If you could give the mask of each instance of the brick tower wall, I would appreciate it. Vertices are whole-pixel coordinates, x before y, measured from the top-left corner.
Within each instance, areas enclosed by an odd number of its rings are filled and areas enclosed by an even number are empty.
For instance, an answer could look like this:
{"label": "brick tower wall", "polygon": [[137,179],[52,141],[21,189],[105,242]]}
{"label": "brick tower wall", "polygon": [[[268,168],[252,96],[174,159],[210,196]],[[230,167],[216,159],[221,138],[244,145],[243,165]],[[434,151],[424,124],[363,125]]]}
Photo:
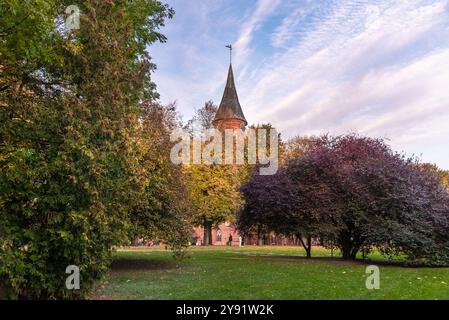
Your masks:
{"label": "brick tower wall", "polygon": [[218,120],[214,121],[214,125],[218,130],[233,129],[243,129],[245,126],[245,122],[239,119],[225,119],[221,120]]}

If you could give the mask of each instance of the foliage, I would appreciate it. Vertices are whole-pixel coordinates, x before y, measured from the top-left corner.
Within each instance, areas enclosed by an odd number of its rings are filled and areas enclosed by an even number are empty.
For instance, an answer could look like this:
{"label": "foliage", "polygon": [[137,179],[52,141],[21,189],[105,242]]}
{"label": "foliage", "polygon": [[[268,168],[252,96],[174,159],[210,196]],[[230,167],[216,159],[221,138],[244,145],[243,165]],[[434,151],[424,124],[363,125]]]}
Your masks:
{"label": "foliage", "polygon": [[294,136],[286,141],[285,146],[285,156],[286,160],[298,158],[306,154],[323,142],[323,139],[327,139],[327,136],[304,136],[306,137],[300,136]]}
{"label": "foliage", "polygon": [[285,234],[299,233],[306,237],[320,238],[323,244],[330,247],[337,244],[345,259],[355,259],[358,252],[368,253],[374,246],[387,255],[404,254],[410,263],[445,264],[449,261],[449,195],[440,178],[435,172],[431,172],[416,161],[394,152],[380,139],[373,139],[350,134],[333,138],[327,135],[306,144],[308,147],[287,161],[284,170],[280,170],[270,183],[266,178],[253,176],[250,182],[242,188],[246,203],[244,209],[239,216],[240,229],[244,230],[259,223],[264,223],[269,230],[279,231]]}
{"label": "foliage", "polygon": [[353,259],[359,250],[366,252],[374,246],[387,254],[403,253],[411,263],[444,264],[448,262],[449,244],[448,228],[449,214],[449,195],[437,177],[420,169],[416,160],[394,152],[380,139],[365,138],[354,135],[348,135],[336,138],[331,144],[329,156],[334,165],[326,170],[327,180],[337,198],[343,201],[337,209],[341,215],[341,228],[338,241],[345,257]]}
{"label": "foliage", "polygon": [[[259,176],[256,171],[249,182],[241,188],[245,198],[245,206],[239,214],[239,229],[247,234],[256,224],[259,228],[261,222],[265,232],[272,231],[286,235],[295,235],[301,242],[310,257],[311,243],[311,238],[331,234],[334,229],[334,222],[328,206],[330,201],[328,188],[318,178],[319,170],[314,164],[313,158],[307,157],[307,153],[303,151],[302,156],[290,161],[288,166],[281,168],[274,176]],[[301,146],[315,146],[326,143],[326,138],[309,140],[305,138],[301,140]]]}
{"label": "foliage", "polygon": [[184,178],[181,168],[170,161],[170,151],[173,144],[170,140],[170,132],[181,124],[174,104],[167,106],[162,106],[156,103],[144,102],[141,105],[143,112],[140,118],[139,139],[136,144],[140,153],[138,167],[142,169],[140,176],[144,179],[143,187],[140,194],[136,199],[135,205],[131,212],[131,218],[130,239],[138,238],[148,240],[163,240],[173,250],[175,257],[182,257],[184,249],[188,246],[189,237],[191,232],[188,217],[188,206],[186,198],[186,190]]}
{"label": "foliage", "polygon": [[192,118],[186,123],[185,128],[193,135],[202,131],[213,128],[213,121],[216,113],[218,109],[216,105],[211,101],[206,101],[203,107],[196,109],[194,114]]}
{"label": "foliage", "polygon": [[267,175],[259,175],[257,170],[254,170],[250,180],[245,184],[241,186],[240,190],[245,200],[244,205],[237,216],[237,223],[239,231],[246,236],[257,235],[260,242],[264,234],[271,230],[279,233],[288,234],[293,230],[295,234],[299,232],[295,228],[296,223],[292,216],[294,214],[296,206],[296,200],[291,182],[283,171],[273,176]]}
{"label": "foliage", "polygon": [[445,188],[449,190],[449,171],[447,170],[440,169],[436,164],[424,163],[420,165],[423,170],[428,172],[432,174],[436,174],[441,181],[441,182],[445,187]]}
{"label": "foliage", "polygon": [[231,168],[227,166],[211,165],[193,165],[185,168],[187,182],[189,193],[190,202],[194,213],[193,222],[198,225],[202,224],[205,220],[211,222],[213,226],[225,221],[233,221],[237,210],[241,202],[241,198],[236,186],[236,182]]}
{"label": "foliage", "polygon": [[[139,117],[142,110],[139,101],[158,97],[149,75],[154,68],[146,49],[150,43],[166,40],[158,31],[164,20],[172,16],[172,10],[158,1],[146,0],[132,1],[87,0],[81,1],[8,1],[0,3],[0,23],[0,168],[0,279],[9,297],[32,298],[81,298],[86,295],[94,281],[100,278],[108,268],[111,246],[128,241],[131,210],[146,183],[141,171],[136,143],[139,139]],[[69,31],[63,25],[65,7],[70,4],[78,5],[81,13],[80,29]],[[65,289],[66,267],[75,264],[81,270],[81,290],[70,291]]]}

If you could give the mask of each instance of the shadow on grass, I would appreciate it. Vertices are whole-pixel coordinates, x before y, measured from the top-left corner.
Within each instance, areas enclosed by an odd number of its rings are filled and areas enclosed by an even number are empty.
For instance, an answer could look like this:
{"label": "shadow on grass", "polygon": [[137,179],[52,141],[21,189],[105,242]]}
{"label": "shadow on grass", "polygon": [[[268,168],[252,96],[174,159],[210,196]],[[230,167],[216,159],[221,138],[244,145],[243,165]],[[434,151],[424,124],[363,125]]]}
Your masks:
{"label": "shadow on grass", "polygon": [[121,259],[116,259],[112,261],[111,268],[111,272],[115,273],[116,272],[134,272],[151,271],[166,270],[177,269],[180,267],[179,264],[174,261],[153,260],[147,259],[127,259],[119,258]]}
{"label": "shadow on grass", "polygon": [[425,265],[412,265],[408,264],[404,261],[394,260],[375,260],[369,259],[345,260],[339,257],[317,257],[307,258],[304,256],[259,256],[258,258],[270,260],[287,261],[298,261],[311,262],[332,263],[342,265],[375,265],[390,266],[411,268],[424,267],[430,267]]}

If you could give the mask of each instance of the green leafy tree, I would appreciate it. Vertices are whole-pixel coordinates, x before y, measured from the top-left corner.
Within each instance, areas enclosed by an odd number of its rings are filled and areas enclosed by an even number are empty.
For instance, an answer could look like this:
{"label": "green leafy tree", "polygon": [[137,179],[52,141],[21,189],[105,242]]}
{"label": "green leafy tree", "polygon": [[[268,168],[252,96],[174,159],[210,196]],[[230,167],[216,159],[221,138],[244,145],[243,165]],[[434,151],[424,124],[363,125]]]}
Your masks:
{"label": "green leafy tree", "polygon": [[141,193],[137,198],[130,216],[131,223],[130,234],[130,239],[161,240],[167,243],[173,250],[176,257],[182,257],[188,244],[191,231],[187,213],[188,207],[184,175],[181,167],[172,163],[170,157],[170,151],[174,143],[170,141],[170,132],[175,128],[179,127],[180,123],[175,104],[165,106],[149,101],[141,104],[143,112],[140,118],[141,123],[138,142],[136,144],[141,154],[139,158],[140,176],[143,180]]}
{"label": "green leafy tree", "polygon": [[[184,172],[186,176],[186,181],[188,200],[190,206],[191,224],[204,227],[204,245],[209,245],[212,241],[212,228],[223,222],[234,222],[237,213],[242,203],[242,199],[238,189],[246,171],[240,167],[229,165],[213,164],[215,165],[201,164],[193,164],[184,166]],[[213,128],[212,122],[215,116],[217,108],[211,101],[207,101],[204,106],[196,111],[193,117],[187,124],[185,128],[191,132],[193,139],[198,139],[198,134],[207,130]]]}
{"label": "green leafy tree", "polygon": [[184,168],[186,176],[189,202],[191,207],[192,221],[193,224],[204,228],[204,245],[209,245],[211,242],[211,234],[212,228],[225,221],[234,222],[236,214],[242,204],[241,196],[237,188],[238,185],[234,178],[232,167],[219,165],[204,165],[193,165],[187,166]]}
{"label": "green leafy tree", "polygon": [[[112,246],[128,241],[131,211],[145,186],[136,143],[139,139],[141,107],[139,101],[158,97],[149,74],[154,68],[147,51],[147,46],[156,41],[165,41],[165,37],[157,31],[164,21],[173,14],[171,9],[157,1],[145,0],[132,1],[87,0],[83,1],[19,1],[9,1],[0,3],[0,69],[0,247],[0,278],[3,289],[9,297],[35,298],[82,298],[88,293],[92,284],[102,276],[108,267]],[[77,265],[81,272],[81,290],[70,291],[65,288],[65,270],[68,265]],[[69,4],[78,6],[81,13],[79,30],[67,30],[64,26],[64,9]]]}

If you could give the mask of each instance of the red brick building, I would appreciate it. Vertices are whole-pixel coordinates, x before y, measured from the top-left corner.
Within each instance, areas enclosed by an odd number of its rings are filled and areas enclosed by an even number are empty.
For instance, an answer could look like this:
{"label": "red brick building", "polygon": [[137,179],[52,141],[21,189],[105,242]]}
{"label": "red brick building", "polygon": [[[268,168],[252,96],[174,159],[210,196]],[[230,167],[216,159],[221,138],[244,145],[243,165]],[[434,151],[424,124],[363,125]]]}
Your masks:
{"label": "red brick building", "polygon": [[[212,230],[212,245],[229,245],[233,246],[250,245],[276,245],[280,246],[285,245],[300,245],[299,239],[293,236],[289,238],[282,236],[277,235],[273,233],[266,235],[259,241],[256,236],[250,237],[244,237],[239,234],[234,224],[228,223],[222,223],[216,228]],[[192,245],[202,245],[203,243],[204,230],[200,227],[194,228],[195,236],[194,234],[195,241]]]}
{"label": "red brick building", "polygon": [[[212,229],[212,245],[228,245],[237,246],[241,245],[241,241],[243,241],[243,239],[236,229],[234,225],[230,223],[223,223],[218,226],[218,228]],[[202,245],[203,243],[204,229],[198,226],[195,230],[195,235],[196,241],[195,245]]]}

